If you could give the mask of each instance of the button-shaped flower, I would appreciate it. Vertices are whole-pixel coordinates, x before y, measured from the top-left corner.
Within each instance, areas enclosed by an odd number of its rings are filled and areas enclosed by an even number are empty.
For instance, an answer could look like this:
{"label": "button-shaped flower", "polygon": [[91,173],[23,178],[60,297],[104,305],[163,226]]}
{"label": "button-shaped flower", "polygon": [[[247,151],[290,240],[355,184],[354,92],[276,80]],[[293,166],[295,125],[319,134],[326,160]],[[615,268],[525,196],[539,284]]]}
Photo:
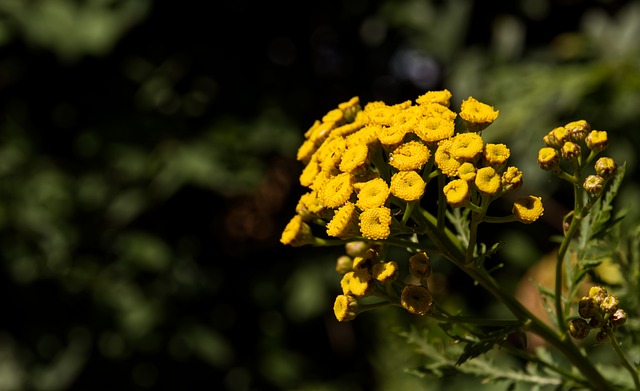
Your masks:
{"label": "button-shaped flower", "polygon": [[477,171],[475,180],[475,184],[479,191],[485,194],[489,195],[493,195],[497,193],[500,189],[501,183],[501,176],[497,173],[493,167],[483,167]]}
{"label": "button-shaped flower", "polygon": [[481,102],[470,96],[470,97],[462,102],[460,116],[464,121],[470,131],[477,132],[481,131],[495,121],[499,115],[499,111],[494,109],[493,107]]}
{"label": "button-shaped flower", "polygon": [[372,240],[379,240],[386,239],[390,234],[390,226],[392,221],[391,210],[386,207],[381,207],[377,208],[373,208],[363,211],[360,215],[360,230],[363,237]]}
{"label": "button-shaped flower", "polygon": [[405,201],[415,201],[421,198],[424,193],[426,183],[418,173],[414,171],[400,171],[392,176],[391,179],[390,190],[393,195]]}
{"label": "button-shaped flower", "polygon": [[444,186],[443,191],[445,195],[447,203],[454,207],[459,207],[463,206],[468,202],[469,198],[469,187],[468,182],[462,179],[456,179],[451,181]]}
{"label": "button-shaped flower", "polygon": [[422,169],[430,157],[430,152],[427,146],[420,142],[416,141],[409,141],[398,146],[390,155],[389,160],[389,164],[393,167],[401,171],[418,170]]}
{"label": "button-shaped flower", "polygon": [[517,220],[523,223],[527,224],[532,223],[538,219],[539,217],[543,215],[544,209],[541,199],[541,197],[531,196],[527,196],[529,197],[521,198],[515,201],[513,206],[512,211]]}

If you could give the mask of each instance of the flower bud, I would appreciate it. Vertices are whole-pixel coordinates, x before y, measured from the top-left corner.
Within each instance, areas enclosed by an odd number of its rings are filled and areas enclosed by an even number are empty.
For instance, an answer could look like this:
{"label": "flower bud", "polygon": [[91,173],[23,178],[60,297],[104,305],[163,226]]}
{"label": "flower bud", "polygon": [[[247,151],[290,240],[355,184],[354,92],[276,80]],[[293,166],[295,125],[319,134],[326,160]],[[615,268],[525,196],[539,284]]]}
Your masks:
{"label": "flower bud", "polygon": [[604,186],[604,180],[601,176],[597,175],[589,175],[585,180],[583,184],[583,189],[589,194],[594,195],[598,195],[602,190]]}
{"label": "flower bud", "polygon": [[548,147],[557,148],[557,149],[561,148],[564,142],[568,140],[568,134],[567,130],[563,127],[556,127],[545,136],[544,135],[543,140]]}
{"label": "flower bud", "polygon": [[600,152],[606,149],[608,145],[608,137],[606,131],[600,131],[594,130],[589,133],[585,139],[585,143],[589,149],[595,152]]}
{"label": "flower bud", "polygon": [[334,303],[334,313],[338,321],[342,322],[346,321],[350,321],[354,319],[357,315],[359,305],[357,300],[354,296],[348,295],[338,295]]}
{"label": "flower bud", "polygon": [[561,155],[563,159],[568,160],[573,160],[577,159],[580,155],[581,153],[581,149],[579,145],[573,142],[569,141],[568,141],[563,144],[563,145],[561,149]]}
{"label": "flower bud", "polygon": [[555,148],[549,147],[544,147],[539,150],[538,157],[538,163],[540,167],[544,170],[551,170],[556,169],[559,165],[559,157],[557,152]]}
{"label": "flower bud", "polygon": [[614,313],[611,318],[611,325],[615,328],[617,328],[621,326],[625,323],[627,319],[627,315],[625,311],[621,309],[617,309]]}
{"label": "flower bud", "polygon": [[590,319],[589,324],[591,328],[596,329],[603,327],[605,323],[603,317],[598,313]]}
{"label": "flower bud", "polygon": [[336,268],[335,268],[338,273],[343,275],[352,270],[353,265],[353,261],[350,257],[346,255],[341,255],[343,256],[338,257],[336,261]]}
{"label": "flower bud", "polygon": [[594,316],[598,313],[599,306],[593,298],[585,296],[579,302],[579,306],[578,310],[579,314],[582,318],[590,318]]}
{"label": "flower bud", "polygon": [[431,275],[432,271],[428,255],[424,252],[420,252],[413,255],[409,258],[409,270],[411,275],[419,279],[427,278]]}
{"label": "flower bud", "polygon": [[590,125],[584,120],[577,120],[579,121],[574,121],[567,124],[563,127],[567,130],[568,136],[571,140],[578,142],[584,139],[590,129]]}
{"label": "flower bud", "polygon": [[586,338],[589,333],[591,329],[589,325],[585,320],[581,318],[577,318],[570,321],[569,326],[569,331],[572,337],[576,339],[582,339]]}
{"label": "flower bud", "polygon": [[609,179],[614,175],[617,165],[613,159],[609,157],[602,157],[597,160],[595,164],[595,168],[596,174],[602,177],[605,181]]}
{"label": "flower bud", "polygon": [[361,255],[369,249],[369,245],[367,242],[363,241],[353,241],[345,244],[345,246],[346,254],[352,257],[359,256],[363,256]]}
{"label": "flower bud", "polygon": [[600,305],[600,304],[608,294],[605,288],[601,286],[594,286],[589,289],[588,297],[593,298],[598,305]]}
{"label": "flower bud", "polygon": [[601,310],[606,313],[611,314],[615,313],[615,311],[617,311],[619,307],[619,301],[617,297],[612,295],[608,295],[610,296],[605,297],[601,304],[600,305]]}

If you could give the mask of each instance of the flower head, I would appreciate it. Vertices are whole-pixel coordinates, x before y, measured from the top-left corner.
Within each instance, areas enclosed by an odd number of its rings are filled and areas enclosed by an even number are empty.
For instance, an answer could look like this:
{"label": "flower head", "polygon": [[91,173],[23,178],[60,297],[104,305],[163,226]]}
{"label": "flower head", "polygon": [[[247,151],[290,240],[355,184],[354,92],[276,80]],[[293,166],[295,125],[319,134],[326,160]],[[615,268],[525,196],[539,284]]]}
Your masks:
{"label": "flower head", "polygon": [[453,156],[451,151],[453,143],[451,139],[447,139],[439,142],[434,158],[436,166],[446,175],[452,177],[456,176],[458,174],[458,170],[461,165],[461,162]]}
{"label": "flower head", "polygon": [[347,202],[337,210],[331,220],[327,224],[326,229],[327,235],[345,240],[352,238],[360,234],[358,222],[358,215],[354,204],[350,202]]}
{"label": "flower head", "polygon": [[463,162],[459,167],[457,171],[457,176],[461,179],[467,181],[472,181],[475,179],[476,173],[476,168],[474,164],[470,162]]}
{"label": "flower head", "polygon": [[568,160],[573,160],[577,159],[580,155],[581,153],[581,149],[579,145],[574,142],[570,141],[566,141],[563,145],[561,149],[561,155],[563,159]]}
{"label": "flower head", "polygon": [[419,285],[406,285],[403,289],[401,295],[401,306],[411,313],[418,315],[426,315],[433,305],[433,301],[431,293],[426,287]]}
{"label": "flower head", "polygon": [[499,112],[492,107],[479,101],[472,97],[470,97],[463,101],[461,107],[460,116],[464,121],[470,131],[478,132],[484,129],[497,119]]}
{"label": "flower head", "polygon": [[358,193],[358,200],[356,204],[360,209],[364,210],[372,208],[383,207],[390,193],[390,189],[386,182],[381,178],[374,178],[374,179],[367,181],[362,187]]}
{"label": "flower head", "polygon": [[318,195],[319,199],[324,206],[331,208],[337,208],[345,204],[349,199],[353,191],[352,176],[348,173],[342,173],[332,178],[319,190]]}
{"label": "flower head", "polygon": [[553,170],[559,167],[560,159],[558,153],[556,149],[552,147],[544,147],[539,150],[538,157],[538,165],[544,170]]}
{"label": "flower head", "polygon": [[506,190],[513,190],[517,189],[522,186],[523,180],[523,173],[516,167],[510,166],[503,172],[501,182],[502,188]]}
{"label": "flower head", "polygon": [[496,172],[494,168],[489,166],[478,169],[475,180],[475,184],[479,191],[489,195],[493,195],[497,193],[500,189],[501,183],[501,179],[500,175]]}
{"label": "flower head", "polygon": [[392,221],[391,210],[386,207],[380,207],[376,208],[371,208],[364,211],[360,214],[360,230],[363,237],[372,240],[379,240],[386,239],[390,234],[390,226]]}
{"label": "flower head", "polygon": [[415,134],[426,143],[432,143],[447,139],[454,135],[455,125],[453,119],[446,118],[441,116],[429,116],[420,119],[414,131]]}
{"label": "flower head", "polygon": [[471,161],[481,154],[483,150],[483,139],[476,133],[460,133],[452,138],[452,143],[450,148],[450,152],[453,157],[460,160]]}
{"label": "flower head", "polygon": [[533,222],[537,220],[543,214],[544,210],[542,202],[540,197],[533,196],[529,196],[524,198],[521,198],[515,201],[513,206],[512,211],[517,220],[523,223],[528,224]]}
{"label": "flower head", "polygon": [[595,164],[595,168],[596,174],[600,176],[606,180],[610,179],[614,174],[616,170],[617,166],[616,162],[612,158],[608,157],[602,157],[597,160]]}
{"label": "flower head", "polygon": [[448,107],[450,103],[450,99],[452,96],[451,92],[445,89],[441,91],[430,91],[420,96],[416,99],[416,103],[421,104],[419,105],[434,103],[439,104],[443,106]]}
{"label": "flower head", "polygon": [[574,121],[567,123],[564,127],[568,133],[568,137],[572,140],[577,142],[585,139],[585,137],[590,130],[590,125],[584,120]]}
{"label": "flower head", "polygon": [[431,275],[432,271],[430,261],[428,255],[424,252],[420,252],[412,255],[409,259],[409,270],[411,275],[419,279],[427,278]]}
{"label": "flower head", "polygon": [[416,141],[409,141],[398,146],[390,155],[389,160],[389,164],[395,168],[401,171],[418,170],[423,168],[430,156],[430,152],[427,146],[420,142]]}
{"label": "flower head", "polygon": [[399,269],[397,263],[393,261],[389,261],[387,262],[374,264],[372,268],[372,277],[383,284],[387,284],[391,283],[396,280],[399,274]]}
{"label": "flower head", "polygon": [[468,202],[469,198],[469,187],[468,182],[462,179],[455,179],[446,184],[443,189],[446,199],[448,204],[454,207],[459,207],[463,206]]}
{"label": "flower head", "polygon": [[335,300],[333,309],[337,320],[341,322],[354,320],[357,315],[358,311],[358,301],[354,296],[350,295],[338,295]]}
{"label": "flower head", "polygon": [[586,136],[585,141],[586,144],[589,149],[596,152],[600,152],[606,149],[608,145],[608,136],[606,131],[601,131],[593,130]]}
{"label": "flower head", "polygon": [[367,162],[368,154],[369,150],[367,145],[355,145],[351,147],[347,147],[342,156],[341,161],[339,165],[340,170],[344,172],[350,173],[356,171],[356,169],[363,167]]}
{"label": "flower head", "polygon": [[405,201],[414,201],[420,199],[424,193],[426,183],[418,173],[414,171],[400,171],[392,176],[391,179],[390,190],[393,195]]}
{"label": "flower head", "polygon": [[485,145],[484,152],[484,157],[487,163],[492,166],[501,166],[506,163],[510,156],[510,151],[508,147],[504,144],[495,144],[489,143]]}
{"label": "flower head", "polygon": [[281,236],[280,242],[286,245],[290,245],[296,247],[314,243],[315,242],[315,238],[312,233],[310,226],[305,222],[304,222],[301,215],[295,215],[286,226]]}
{"label": "flower head", "polygon": [[597,175],[590,175],[585,178],[583,185],[584,190],[589,194],[594,195],[598,195],[603,189],[605,180],[601,176]]}

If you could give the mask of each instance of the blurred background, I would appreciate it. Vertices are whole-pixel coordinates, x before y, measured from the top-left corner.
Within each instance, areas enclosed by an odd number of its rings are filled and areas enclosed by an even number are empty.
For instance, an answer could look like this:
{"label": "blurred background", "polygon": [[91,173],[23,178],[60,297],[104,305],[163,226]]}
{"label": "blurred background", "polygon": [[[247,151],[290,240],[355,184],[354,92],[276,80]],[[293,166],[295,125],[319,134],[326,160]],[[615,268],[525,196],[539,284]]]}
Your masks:
{"label": "blurred background", "polygon": [[[505,240],[504,258],[511,260],[501,276],[515,288],[522,275],[553,246],[548,237],[558,233],[561,217],[571,204],[567,190],[536,166],[543,135],[555,126],[586,118],[594,128],[610,132],[611,147],[607,154],[627,164],[627,179],[617,202],[632,207],[640,195],[637,160],[640,141],[640,1],[522,0],[501,2],[416,0],[384,1],[251,2],[240,0],[219,3],[137,0],[0,0],[0,285],[3,307],[0,323],[0,391],[29,390],[197,389],[232,390],[342,390],[453,389],[450,382],[421,379],[403,370],[420,362],[392,331],[416,320],[395,309],[366,313],[347,325],[336,322],[331,308],[340,284],[333,262],[343,249],[288,248],[278,242],[303,190],[297,180],[303,166],[294,158],[305,131],[327,112],[356,95],[364,102],[379,100],[392,104],[414,99],[426,91],[447,88],[453,93],[452,110],[470,95],[501,110],[499,119],[482,135],[490,142],[504,142],[512,149],[512,163],[525,171],[524,193],[541,194],[546,206],[544,220],[520,232],[520,226],[486,232],[484,240]],[[465,308],[492,307],[492,301],[477,293],[472,304],[461,299],[471,286],[444,265],[439,264],[443,296]],[[631,208],[628,221],[638,221],[638,208]]]}

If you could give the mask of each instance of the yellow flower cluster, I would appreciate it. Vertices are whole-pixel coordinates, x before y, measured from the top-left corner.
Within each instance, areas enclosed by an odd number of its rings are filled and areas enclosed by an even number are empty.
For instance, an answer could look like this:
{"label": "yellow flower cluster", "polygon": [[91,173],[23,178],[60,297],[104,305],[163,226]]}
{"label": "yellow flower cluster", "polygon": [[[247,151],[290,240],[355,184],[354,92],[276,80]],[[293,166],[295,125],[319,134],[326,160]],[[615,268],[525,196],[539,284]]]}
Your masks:
{"label": "yellow flower cluster", "polygon": [[[614,160],[608,157],[601,157],[594,163],[595,175],[588,175],[582,183],[576,183],[581,176],[582,170],[593,161],[598,154],[606,149],[608,145],[608,136],[606,131],[592,130],[590,125],[584,120],[570,122],[563,126],[556,127],[543,137],[545,146],[538,151],[538,164],[542,169],[551,171],[560,177],[580,186],[589,194],[595,196],[600,194],[607,180],[611,178],[616,170],[617,166]],[[565,172],[565,166],[576,171],[573,175]]]}

